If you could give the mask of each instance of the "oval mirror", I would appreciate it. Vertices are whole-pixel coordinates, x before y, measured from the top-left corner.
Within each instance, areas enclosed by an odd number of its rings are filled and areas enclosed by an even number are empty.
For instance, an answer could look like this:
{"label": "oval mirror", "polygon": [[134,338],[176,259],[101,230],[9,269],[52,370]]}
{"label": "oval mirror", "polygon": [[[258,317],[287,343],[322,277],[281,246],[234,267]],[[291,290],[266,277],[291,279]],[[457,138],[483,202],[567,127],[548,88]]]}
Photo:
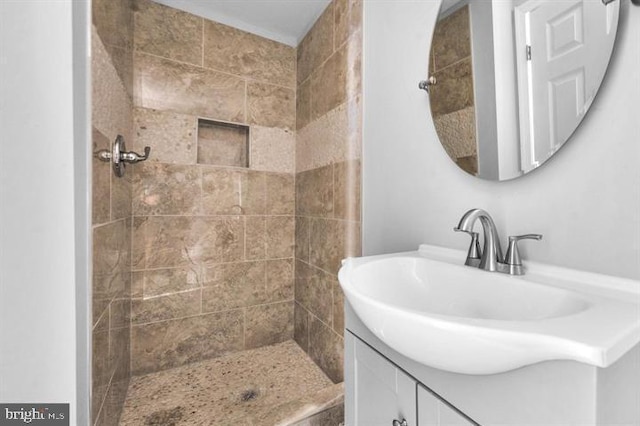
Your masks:
{"label": "oval mirror", "polygon": [[443,0],[431,44],[428,87],[432,116],[438,136],[448,155],[462,169],[481,178],[500,181],[512,179],[528,173],[541,165],[560,149],[584,118],[604,77],[614,45],[619,13],[619,0]]}

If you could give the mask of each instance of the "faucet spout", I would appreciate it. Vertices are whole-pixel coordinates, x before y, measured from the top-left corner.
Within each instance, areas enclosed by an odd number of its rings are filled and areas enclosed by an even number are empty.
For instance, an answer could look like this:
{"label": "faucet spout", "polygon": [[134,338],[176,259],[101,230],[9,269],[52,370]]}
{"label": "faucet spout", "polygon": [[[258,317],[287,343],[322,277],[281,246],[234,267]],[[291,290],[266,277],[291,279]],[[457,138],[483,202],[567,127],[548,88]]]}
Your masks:
{"label": "faucet spout", "polygon": [[454,230],[472,233],[476,221],[480,219],[484,233],[484,247],[482,251],[482,256],[480,261],[479,268],[490,271],[501,271],[504,263],[504,259],[497,230],[494,222],[489,213],[481,209],[471,209],[463,215],[458,225]]}

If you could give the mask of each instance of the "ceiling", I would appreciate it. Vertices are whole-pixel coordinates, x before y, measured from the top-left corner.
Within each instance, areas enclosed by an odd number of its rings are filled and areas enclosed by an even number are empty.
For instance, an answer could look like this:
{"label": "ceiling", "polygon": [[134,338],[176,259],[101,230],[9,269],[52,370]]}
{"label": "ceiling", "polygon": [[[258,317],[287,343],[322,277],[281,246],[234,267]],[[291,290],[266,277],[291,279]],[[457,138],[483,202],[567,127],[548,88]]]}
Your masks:
{"label": "ceiling", "polygon": [[298,44],[327,6],[331,0],[155,0],[156,2],[200,16],[218,22],[270,39],[295,47]]}

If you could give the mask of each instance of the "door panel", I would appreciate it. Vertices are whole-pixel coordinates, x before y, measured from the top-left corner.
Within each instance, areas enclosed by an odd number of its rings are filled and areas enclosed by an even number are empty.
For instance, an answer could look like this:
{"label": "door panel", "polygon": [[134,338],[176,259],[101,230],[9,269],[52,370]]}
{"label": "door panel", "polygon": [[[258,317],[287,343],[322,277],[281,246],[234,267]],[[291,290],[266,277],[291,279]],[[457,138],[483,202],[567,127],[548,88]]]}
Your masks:
{"label": "door panel", "polygon": [[528,59],[525,65],[518,63],[520,99],[522,169],[526,171],[538,166],[562,146],[577,127],[593,101],[608,66],[608,60],[603,61],[602,52],[609,52],[615,40],[615,28],[612,24],[618,10],[615,4],[603,5],[601,1],[587,0],[568,0],[555,2],[535,0],[529,0],[516,7],[516,30],[519,50],[524,54],[526,43]]}

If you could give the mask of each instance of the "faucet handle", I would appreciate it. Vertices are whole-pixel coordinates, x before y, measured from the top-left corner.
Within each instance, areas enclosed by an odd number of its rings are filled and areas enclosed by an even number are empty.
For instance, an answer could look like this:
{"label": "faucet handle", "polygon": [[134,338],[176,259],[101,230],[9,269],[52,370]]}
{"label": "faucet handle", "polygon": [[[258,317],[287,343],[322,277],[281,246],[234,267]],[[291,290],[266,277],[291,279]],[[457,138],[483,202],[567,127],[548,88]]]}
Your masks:
{"label": "faucet handle", "polygon": [[522,267],[522,263],[519,252],[517,242],[524,239],[528,239],[541,240],[543,235],[537,234],[523,234],[525,235],[513,236],[509,236],[509,243],[507,252],[505,258],[505,263],[509,268],[509,275],[523,275]]}
{"label": "faucet handle", "polygon": [[457,232],[465,232],[471,236],[471,242],[469,247],[465,265],[469,266],[478,267],[481,259],[481,250],[479,244],[479,236],[478,232],[468,231],[456,227],[452,229]]}

